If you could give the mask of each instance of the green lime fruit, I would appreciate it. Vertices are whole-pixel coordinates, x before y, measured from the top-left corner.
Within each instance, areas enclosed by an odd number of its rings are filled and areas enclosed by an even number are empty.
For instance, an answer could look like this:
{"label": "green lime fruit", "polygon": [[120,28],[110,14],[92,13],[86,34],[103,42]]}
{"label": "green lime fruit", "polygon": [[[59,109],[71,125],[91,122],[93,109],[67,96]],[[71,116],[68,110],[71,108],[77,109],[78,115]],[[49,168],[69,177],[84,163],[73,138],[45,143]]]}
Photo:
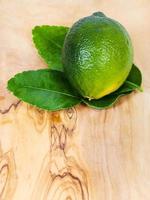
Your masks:
{"label": "green lime fruit", "polygon": [[65,73],[68,79],[74,88],[78,90],[81,95],[89,99],[98,99],[113,92],[119,88],[123,84],[129,73],[131,69],[133,61],[133,49],[130,37],[125,28],[121,24],[114,20],[107,17],[101,12],[97,12],[92,15],[81,19],[74,24],[70,29],[66,36],[64,43],[62,55],[62,60]]}

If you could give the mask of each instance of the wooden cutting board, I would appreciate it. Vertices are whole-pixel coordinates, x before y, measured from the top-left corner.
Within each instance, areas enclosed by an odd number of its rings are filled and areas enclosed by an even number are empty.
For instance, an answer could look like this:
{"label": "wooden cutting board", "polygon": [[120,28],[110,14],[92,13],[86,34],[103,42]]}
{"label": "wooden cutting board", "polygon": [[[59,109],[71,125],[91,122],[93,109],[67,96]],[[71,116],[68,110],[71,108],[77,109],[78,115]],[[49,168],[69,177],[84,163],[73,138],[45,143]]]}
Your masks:
{"label": "wooden cutting board", "polygon": [[[150,52],[150,0],[125,0],[127,1],[113,0],[108,1],[102,0],[88,0],[84,1],[58,0],[0,0],[0,7],[0,97],[0,200],[150,200],[150,107]],[[24,70],[44,68],[46,65],[38,55],[32,43],[31,30],[33,26],[43,24],[72,26],[71,25],[75,20],[99,10],[105,12],[107,15],[121,22],[128,30],[132,39],[135,52],[135,63],[142,69],[144,93],[135,93],[123,98],[112,108],[100,111],[81,106],[59,112],[50,112],[42,111],[18,100],[6,91],[6,86],[7,80],[16,73]]]}

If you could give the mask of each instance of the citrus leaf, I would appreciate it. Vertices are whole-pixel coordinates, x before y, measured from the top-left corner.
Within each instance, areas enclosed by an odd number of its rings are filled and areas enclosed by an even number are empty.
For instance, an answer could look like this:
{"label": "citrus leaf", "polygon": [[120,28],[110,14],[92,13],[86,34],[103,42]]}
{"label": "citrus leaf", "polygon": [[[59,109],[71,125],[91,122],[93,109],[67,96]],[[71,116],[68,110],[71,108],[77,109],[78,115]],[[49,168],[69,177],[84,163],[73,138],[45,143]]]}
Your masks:
{"label": "citrus leaf", "polygon": [[131,92],[128,92],[124,94],[114,95],[108,95],[100,99],[96,100],[90,100],[90,101],[86,99],[83,99],[83,103],[84,103],[88,106],[92,108],[102,110],[100,109],[105,109],[111,107],[117,102],[120,97],[126,95],[130,93]]}
{"label": "citrus leaf", "polygon": [[76,92],[72,88],[64,76],[63,72],[60,72],[55,70],[45,69],[41,69],[43,70],[31,71],[26,71],[22,73],[20,73],[16,75],[8,81],[8,83],[7,88],[16,96],[20,99],[26,102],[36,106],[40,108],[53,111],[62,109],[69,108],[77,104],[81,101]]}
{"label": "citrus leaf", "polygon": [[48,65],[49,68],[61,71],[63,71],[61,59],[62,48],[63,46],[64,40],[69,28],[68,27],[58,26],[52,26],[45,25],[41,26],[37,26],[33,28],[32,33],[33,37],[33,41],[40,55],[45,61]]}
{"label": "citrus leaf", "polygon": [[130,72],[127,78],[127,81],[129,81],[138,85],[139,86],[141,86],[142,80],[142,75],[140,71],[136,65],[134,64],[133,64]]}
{"label": "citrus leaf", "polygon": [[133,63],[132,68],[126,80],[122,86],[116,91],[106,96],[101,98],[102,99],[94,100],[82,99],[82,102],[86,104],[88,106],[97,109],[103,109],[108,108],[112,106],[117,102],[120,97],[131,93],[132,91],[136,90],[136,89],[141,91],[142,76],[140,71]]}

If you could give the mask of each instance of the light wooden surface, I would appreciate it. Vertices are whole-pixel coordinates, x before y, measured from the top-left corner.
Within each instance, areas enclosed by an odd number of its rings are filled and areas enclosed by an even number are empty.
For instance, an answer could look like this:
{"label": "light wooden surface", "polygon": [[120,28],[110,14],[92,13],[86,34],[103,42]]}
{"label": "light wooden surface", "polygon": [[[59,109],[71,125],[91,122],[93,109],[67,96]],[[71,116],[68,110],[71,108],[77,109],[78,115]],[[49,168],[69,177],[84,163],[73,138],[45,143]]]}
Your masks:
{"label": "light wooden surface", "polygon": [[[0,96],[0,200],[150,200],[150,87],[150,27],[149,23],[150,19],[150,0],[128,0],[124,1],[118,0],[88,0],[84,1],[80,0],[73,1],[69,0],[12,0],[0,0]],[[99,10],[105,12],[107,15],[121,22],[128,30],[132,39],[135,51],[135,63],[141,68],[144,78],[144,93],[135,93],[121,99],[117,105],[110,109],[101,111],[93,110],[83,106],[78,106],[68,110],[52,113],[39,110],[24,103],[19,101],[6,91],[6,83],[9,78],[16,73],[25,70],[45,67],[43,60],[39,58],[31,40],[31,31],[32,27],[39,24],[62,25],[70,26],[75,20]]]}

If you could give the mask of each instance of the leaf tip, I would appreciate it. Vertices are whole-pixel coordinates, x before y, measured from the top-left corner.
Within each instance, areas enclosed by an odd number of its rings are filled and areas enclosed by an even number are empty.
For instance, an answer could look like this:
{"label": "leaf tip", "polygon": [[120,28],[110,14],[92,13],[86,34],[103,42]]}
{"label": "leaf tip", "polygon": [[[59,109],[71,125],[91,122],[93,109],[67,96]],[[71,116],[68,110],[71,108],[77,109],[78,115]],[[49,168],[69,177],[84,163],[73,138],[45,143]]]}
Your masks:
{"label": "leaf tip", "polygon": [[38,26],[34,26],[32,29],[32,33],[34,36],[35,31],[38,29],[39,29],[40,26],[36,25]]}

